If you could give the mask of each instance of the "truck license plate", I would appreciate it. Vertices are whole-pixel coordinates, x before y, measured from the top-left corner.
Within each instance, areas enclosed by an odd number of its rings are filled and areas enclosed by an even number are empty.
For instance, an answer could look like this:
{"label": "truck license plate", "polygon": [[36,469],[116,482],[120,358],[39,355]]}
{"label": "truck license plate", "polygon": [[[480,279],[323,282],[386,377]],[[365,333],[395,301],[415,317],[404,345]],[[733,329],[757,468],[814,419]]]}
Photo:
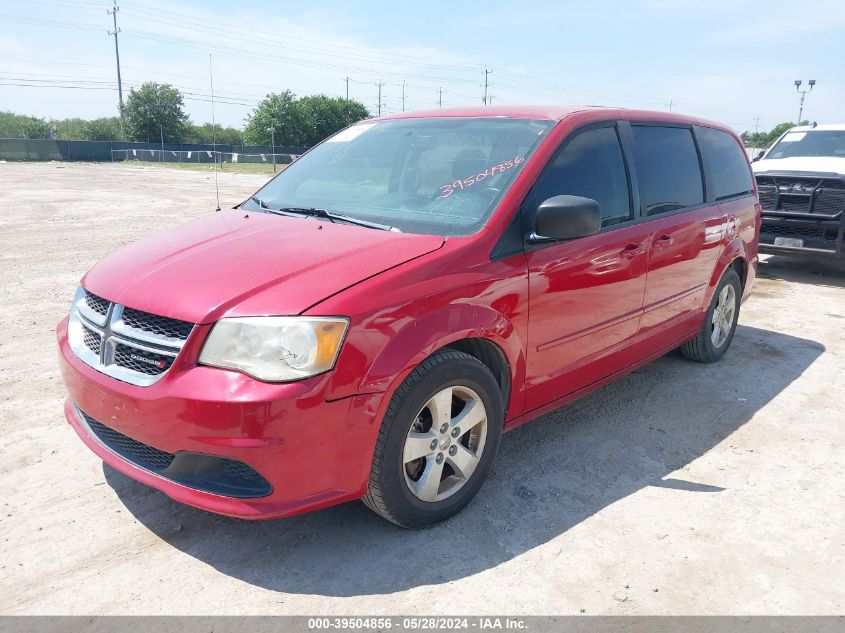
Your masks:
{"label": "truck license plate", "polygon": [[775,237],[774,241],[774,245],[777,246],[793,247],[802,248],[804,245],[804,240],[799,238],[781,237]]}

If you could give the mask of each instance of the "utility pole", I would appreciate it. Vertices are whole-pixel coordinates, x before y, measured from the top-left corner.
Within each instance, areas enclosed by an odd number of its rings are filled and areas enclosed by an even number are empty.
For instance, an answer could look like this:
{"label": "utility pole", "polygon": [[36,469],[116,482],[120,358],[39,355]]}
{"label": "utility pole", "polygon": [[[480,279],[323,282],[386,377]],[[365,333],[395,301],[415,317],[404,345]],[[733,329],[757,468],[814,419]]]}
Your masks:
{"label": "utility pole", "polygon": [[489,87],[488,78],[489,74],[492,73],[492,70],[488,70],[485,66],[484,73],[484,92],[482,100],[483,105],[488,105],[488,85]]}
{"label": "utility pole", "polygon": [[802,80],[795,80],[794,84],[796,88],[796,90],[800,95],[800,100],[799,115],[797,125],[801,125],[805,97],[813,88],[816,83],[816,80],[812,79],[808,81],[809,89],[805,90],[801,90]]}
{"label": "utility pole", "polygon": [[213,71],[212,57],[212,53],[209,53],[209,72],[211,103],[212,125],[213,154],[214,162],[215,187],[216,201],[217,204],[216,210],[220,212],[220,201],[218,175],[218,154],[216,148],[216,123],[214,105]]}
{"label": "utility pole", "polygon": [[760,118],[758,117],[757,117],[753,119],[754,121],[754,130],[755,135],[758,134]]}
{"label": "utility pole", "polygon": [[215,155],[215,163],[216,161],[216,126],[214,102],[213,74],[212,53],[209,53],[209,76],[210,82],[211,104],[212,126],[212,142]]}
{"label": "utility pole", "polygon": [[274,131],[274,127],[268,128],[271,136],[271,152],[273,168],[273,172],[276,173],[276,157],[275,152]]}
{"label": "utility pole", "polygon": [[402,88],[402,112],[405,112],[405,89],[406,83],[404,79],[401,86]]}
{"label": "utility pole", "polygon": [[376,84],[378,88],[378,104],[377,108],[378,112],[378,116],[381,116],[382,110],[382,88],[385,84],[381,81]]}
{"label": "utility pole", "polygon": [[114,36],[117,72],[117,78],[119,97],[119,103],[122,110],[123,105],[122,86],[119,55],[118,36],[120,30],[117,25],[116,16],[119,9],[117,4],[117,0],[113,0],[113,10],[107,10],[107,14],[112,15],[113,19],[114,31],[108,31],[108,34]]}
{"label": "utility pole", "polygon": [[670,101],[665,104],[669,107],[668,108],[670,113],[672,112],[673,108],[673,106],[677,105],[671,98]]}
{"label": "utility pole", "polygon": [[350,79],[348,76],[345,78],[346,88],[346,100],[349,100],[349,83]]}
{"label": "utility pole", "polygon": [[161,124],[160,122],[160,137],[161,147],[160,162],[163,162],[164,148],[163,126],[162,122]]}
{"label": "utility pole", "polygon": [[441,86],[439,89],[439,93],[438,104],[439,108],[442,108],[442,100],[443,90]]}

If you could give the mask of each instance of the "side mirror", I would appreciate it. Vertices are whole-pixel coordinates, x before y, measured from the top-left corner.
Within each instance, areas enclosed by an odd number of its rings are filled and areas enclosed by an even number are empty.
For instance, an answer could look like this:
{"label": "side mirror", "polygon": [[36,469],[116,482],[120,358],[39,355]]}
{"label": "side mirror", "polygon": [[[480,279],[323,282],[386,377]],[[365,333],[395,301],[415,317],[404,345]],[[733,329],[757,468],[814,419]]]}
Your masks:
{"label": "side mirror", "polygon": [[559,195],[546,200],[539,205],[534,216],[534,229],[527,239],[531,242],[539,242],[580,238],[598,233],[601,227],[601,214],[599,203],[595,200],[579,196]]}
{"label": "side mirror", "polygon": [[765,150],[760,150],[760,152],[753,158],[751,162],[756,162],[762,159],[765,154]]}

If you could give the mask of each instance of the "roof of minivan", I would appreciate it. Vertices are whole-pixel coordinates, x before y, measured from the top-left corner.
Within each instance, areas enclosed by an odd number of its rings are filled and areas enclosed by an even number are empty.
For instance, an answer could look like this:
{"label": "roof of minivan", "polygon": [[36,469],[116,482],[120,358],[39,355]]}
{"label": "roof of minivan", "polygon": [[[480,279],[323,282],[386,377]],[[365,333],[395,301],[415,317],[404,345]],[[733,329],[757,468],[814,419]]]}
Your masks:
{"label": "roof of minivan", "polygon": [[450,117],[493,117],[545,119],[558,121],[572,114],[601,111],[610,118],[701,124],[727,130],[731,130],[728,126],[704,119],[672,113],[611,107],[575,105],[483,105],[454,108],[446,108],[386,115],[378,118],[382,120],[405,118]]}

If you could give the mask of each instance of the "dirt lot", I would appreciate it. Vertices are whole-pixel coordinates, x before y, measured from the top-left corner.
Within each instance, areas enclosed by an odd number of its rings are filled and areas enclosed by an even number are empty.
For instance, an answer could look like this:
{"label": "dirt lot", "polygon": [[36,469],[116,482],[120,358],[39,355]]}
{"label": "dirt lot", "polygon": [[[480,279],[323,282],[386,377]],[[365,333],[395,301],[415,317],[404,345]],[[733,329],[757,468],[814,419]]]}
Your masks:
{"label": "dirt lot", "polygon": [[[842,414],[845,400],[845,273],[773,258],[763,264],[753,297],[744,307],[733,347],[720,364],[703,367],[672,353],[615,384],[505,436],[495,471],[476,500],[458,517],[426,532],[395,529],[356,502],[294,519],[257,523],[238,522],[180,505],[106,467],[79,441],[62,416],[63,391],[55,358],[55,323],[64,315],[79,277],[102,255],[133,240],[213,210],[214,196],[210,173],[105,165],[0,163],[0,253],[3,299],[0,309],[0,378],[2,509],[0,520],[0,613],[140,614],[144,613],[361,614],[550,614],[841,614],[845,609],[845,427]],[[221,201],[231,206],[256,188],[262,176],[225,173],[220,175]]]}

